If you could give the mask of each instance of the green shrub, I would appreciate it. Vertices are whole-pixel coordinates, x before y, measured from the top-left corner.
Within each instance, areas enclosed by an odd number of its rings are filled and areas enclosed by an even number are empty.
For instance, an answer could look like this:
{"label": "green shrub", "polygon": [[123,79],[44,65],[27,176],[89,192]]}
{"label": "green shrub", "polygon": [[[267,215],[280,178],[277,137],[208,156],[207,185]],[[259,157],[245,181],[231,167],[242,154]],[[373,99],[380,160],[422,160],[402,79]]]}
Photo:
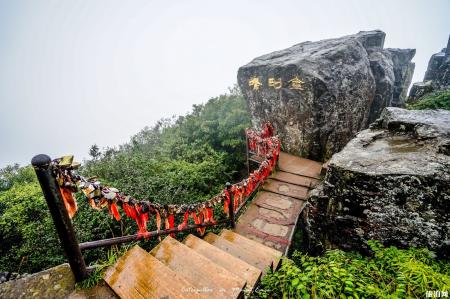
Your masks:
{"label": "green shrub", "polygon": [[285,258],[280,269],[275,272],[271,272],[263,278],[261,286],[255,296],[261,298],[397,298],[424,298],[427,291],[450,291],[450,262],[437,261],[432,253],[426,249],[417,249],[413,248],[406,250],[398,249],[394,247],[385,248],[379,242],[369,241],[371,247],[375,254],[371,257],[364,257],[356,253],[335,250],[327,251],[325,255],[320,257],[311,257],[296,251],[293,255],[292,260]]}
{"label": "green shrub", "polygon": [[407,108],[412,110],[435,109],[441,109],[450,110],[450,90],[445,90],[447,91],[442,91],[426,95],[421,98],[416,102],[412,104],[407,105]]}

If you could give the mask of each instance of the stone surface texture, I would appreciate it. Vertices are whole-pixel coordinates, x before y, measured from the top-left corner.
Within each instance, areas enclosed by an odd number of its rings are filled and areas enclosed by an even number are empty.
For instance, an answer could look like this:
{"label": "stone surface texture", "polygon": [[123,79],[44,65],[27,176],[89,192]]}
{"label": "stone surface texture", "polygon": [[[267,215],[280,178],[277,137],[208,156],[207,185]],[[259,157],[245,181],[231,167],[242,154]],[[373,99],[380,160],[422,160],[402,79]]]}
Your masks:
{"label": "stone surface texture", "polygon": [[315,254],[327,248],[359,249],[363,252],[367,250],[366,241],[372,239],[379,240],[386,245],[395,245],[400,247],[425,246],[435,251],[440,255],[449,257],[450,248],[450,111],[440,110],[430,110],[412,111],[391,107],[384,110],[381,117],[366,130],[361,131],[343,150],[332,157],[323,183],[310,192],[310,198],[302,220],[305,230],[305,239],[308,249]]}
{"label": "stone surface texture", "polygon": [[95,287],[88,289],[81,289],[79,290],[75,288],[75,279],[68,264],[61,264],[61,265],[17,279],[0,284],[0,297],[5,299],[10,298],[68,298],[72,299],[91,298],[103,298],[107,299],[118,298],[114,292],[102,281]]}
{"label": "stone surface texture", "polygon": [[[253,125],[258,126],[267,120],[273,123],[282,139],[283,146],[287,152],[318,161],[324,161],[343,148],[348,141],[359,131],[365,128],[380,115],[383,108],[387,106],[403,106],[414,68],[411,60],[415,53],[415,49],[384,49],[385,32],[375,30],[338,38],[312,42],[304,42],[283,50],[274,52],[257,58],[238,70],[238,83],[246,99],[252,115]],[[300,80],[296,85],[294,79]]]}
{"label": "stone surface texture", "polygon": [[423,82],[414,83],[410,91],[408,99],[408,103],[413,103],[420,99],[423,96],[434,91],[444,90],[450,88],[450,35],[449,37],[447,47],[442,49],[441,51],[432,55],[429,61],[427,69],[424,77]]}

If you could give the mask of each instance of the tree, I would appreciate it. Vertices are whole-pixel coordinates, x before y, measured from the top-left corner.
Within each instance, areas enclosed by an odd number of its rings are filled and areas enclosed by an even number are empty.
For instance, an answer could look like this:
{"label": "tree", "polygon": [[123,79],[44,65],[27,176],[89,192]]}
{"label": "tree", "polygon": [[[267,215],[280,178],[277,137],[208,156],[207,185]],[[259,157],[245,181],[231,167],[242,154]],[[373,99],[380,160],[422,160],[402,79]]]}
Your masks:
{"label": "tree", "polygon": [[91,159],[96,160],[100,158],[101,154],[99,147],[95,144],[91,146],[89,150],[89,155],[93,158]]}

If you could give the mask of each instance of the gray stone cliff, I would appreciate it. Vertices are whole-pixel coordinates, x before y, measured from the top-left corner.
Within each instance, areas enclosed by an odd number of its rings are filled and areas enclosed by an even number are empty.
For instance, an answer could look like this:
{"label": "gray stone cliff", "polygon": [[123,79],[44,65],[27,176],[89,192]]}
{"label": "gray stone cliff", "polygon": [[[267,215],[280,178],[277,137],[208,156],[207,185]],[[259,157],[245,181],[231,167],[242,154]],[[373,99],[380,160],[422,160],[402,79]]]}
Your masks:
{"label": "gray stone cliff", "polygon": [[414,65],[411,61],[415,53],[415,49],[383,49],[385,36],[384,32],[377,30],[342,37],[314,42],[304,42],[283,50],[274,52],[257,58],[238,70],[238,83],[246,99],[252,115],[253,124],[258,127],[265,121],[271,121],[275,126],[285,148],[288,152],[317,160],[326,160],[334,153],[342,149],[347,142],[379,116],[383,108],[389,106],[403,106],[414,69]]}

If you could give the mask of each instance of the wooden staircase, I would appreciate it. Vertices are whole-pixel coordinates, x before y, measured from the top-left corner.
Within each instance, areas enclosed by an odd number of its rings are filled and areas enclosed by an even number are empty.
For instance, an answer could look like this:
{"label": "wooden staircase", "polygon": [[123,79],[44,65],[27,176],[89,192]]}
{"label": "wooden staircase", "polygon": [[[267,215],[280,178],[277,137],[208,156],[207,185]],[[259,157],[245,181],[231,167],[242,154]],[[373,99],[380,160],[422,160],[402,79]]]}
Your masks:
{"label": "wooden staircase", "polygon": [[242,298],[246,292],[251,292],[268,269],[276,269],[282,255],[286,255],[290,246],[298,218],[305,205],[309,190],[319,181],[322,163],[298,157],[285,153],[281,153],[278,165],[279,170],[268,179],[251,203],[238,220],[234,231],[223,229],[219,235],[210,232],[202,239],[190,234],[182,243],[168,236],[148,253],[137,245],[119,259],[115,265],[107,270],[104,279],[119,297],[124,298]]}
{"label": "wooden staircase", "polygon": [[219,235],[210,232],[202,239],[191,234],[187,236],[182,243],[168,236],[148,253],[137,245],[120,258],[115,265],[107,270],[104,279],[119,297],[124,298],[240,298],[244,296],[245,291],[249,292],[253,290],[263,274],[269,269],[277,266],[283,253],[242,236],[229,230],[224,229]]}
{"label": "wooden staircase", "polygon": [[267,180],[251,203],[238,220],[234,231],[243,236],[282,252],[287,255],[291,245],[295,229],[297,225],[298,219],[306,203],[309,191],[319,182],[322,168],[322,163],[306,159],[285,153],[281,151],[278,166],[278,170]]}

